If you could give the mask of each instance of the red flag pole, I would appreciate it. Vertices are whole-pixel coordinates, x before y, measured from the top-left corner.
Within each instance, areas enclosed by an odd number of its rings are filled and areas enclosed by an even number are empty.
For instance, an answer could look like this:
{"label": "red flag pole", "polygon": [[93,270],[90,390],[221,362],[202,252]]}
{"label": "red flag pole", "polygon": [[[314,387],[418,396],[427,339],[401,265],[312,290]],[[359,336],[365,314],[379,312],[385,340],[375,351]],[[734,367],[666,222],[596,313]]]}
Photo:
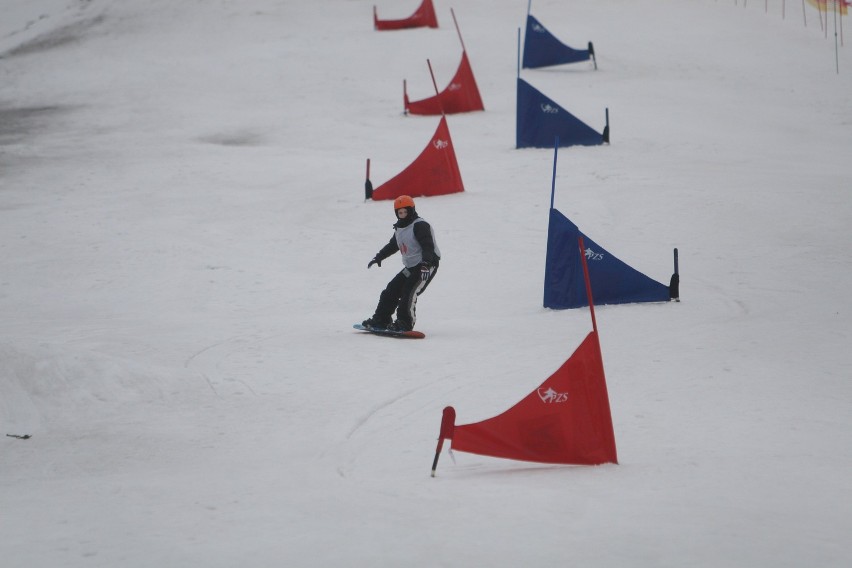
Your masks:
{"label": "red flag pole", "polygon": [[593,302],[592,292],[588,267],[586,259],[584,243],[582,235],[578,237],[578,242],[583,268],[585,283],[590,310],[593,328],[593,330],[597,335],[597,328]]}
{"label": "red flag pole", "polygon": [[[578,244],[580,251],[583,266],[584,276],[588,300],[593,328],[595,348],[603,371],[603,361],[597,328],[588,266],[584,250],[584,242],[581,234],[578,238]],[[612,437],[613,445],[612,463],[618,463],[614,442],[614,434],[612,431],[611,418],[609,424],[609,430]],[[608,394],[604,394],[604,400],[606,401],[607,413],[610,414],[608,398]],[[604,379],[603,388],[606,393],[606,384]]]}
{"label": "red flag pole", "polygon": [[370,180],[370,159],[368,158],[366,162],[366,170],[365,193],[365,202],[372,198],[373,188],[372,184]]}
{"label": "red flag pole", "polygon": [[440,99],[440,93],[438,89],[437,84],[431,64],[430,60],[427,58],[427,63],[430,73],[430,75],[432,80],[436,95],[436,99],[441,109],[442,117],[444,114],[443,106]]}
{"label": "red flag pole", "polygon": [[427,57],[427,66],[428,66],[433,85],[436,95],[436,100],[441,110],[442,117],[444,115],[443,106],[440,99],[440,94],[431,64],[430,60]]}
{"label": "red flag pole", "polygon": [[456,413],[453,407],[449,406],[444,408],[442,418],[440,432],[431,472],[431,477],[435,477],[437,465],[442,448],[444,439],[447,438],[452,439],[454,431]]}
{"label": "red flag pole", "polygon": [[451,14],[453,18],[454,23],[462,48],[463,52],[466,52],[465,46],[462,37],[454,12],[454,11],[451,7]]}

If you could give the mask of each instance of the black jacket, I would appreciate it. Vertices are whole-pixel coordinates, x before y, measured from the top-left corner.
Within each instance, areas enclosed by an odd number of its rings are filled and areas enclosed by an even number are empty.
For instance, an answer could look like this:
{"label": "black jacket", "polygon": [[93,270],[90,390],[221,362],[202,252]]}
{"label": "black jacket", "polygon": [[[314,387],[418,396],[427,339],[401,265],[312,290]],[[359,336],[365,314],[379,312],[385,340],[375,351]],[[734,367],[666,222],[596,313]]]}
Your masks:
{"label": "black jacket", "polygon": [[[432,233],[431,227],[425,219],[421,219],[421,222],[415,224],[413,231],[415,237],[422,248],[422,252],[423,262],[431,266],[438,266],[440,258],[436,253]],[[377,253],[375,258],[381,261],[391,256],[400,250],[396,238],[395,233],[386,245]],[[419,216],[414,211],[405,219],[399,221],[393,225],[394,229],[406,226],[414,222]]]}

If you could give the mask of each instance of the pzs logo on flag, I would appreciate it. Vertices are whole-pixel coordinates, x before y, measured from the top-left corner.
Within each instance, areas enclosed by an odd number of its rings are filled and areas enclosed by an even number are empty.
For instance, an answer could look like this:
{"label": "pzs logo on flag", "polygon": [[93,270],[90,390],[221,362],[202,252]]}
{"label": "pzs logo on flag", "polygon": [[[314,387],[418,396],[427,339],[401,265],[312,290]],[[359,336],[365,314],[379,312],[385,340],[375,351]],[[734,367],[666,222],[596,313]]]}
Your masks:
{"label": "pzs logo on flag", "polygon": [[568,401],[568,393],[559,393],[552,388],[545,389],[547,390],[538,389],[537,393],[542,401],[542,402],[550,404],[551,403],[562,403]]}
{"label": "pzs logo on flag", "polygon": [[433,143],[434,147],[437,149],[444,149],[448,147],[449,146],[449,142],[445,140],[436,139]]}
{"label": "pzs logo on flag", "polygon": [[605,254],[599,253],[595,253],[591,248],[586,248],[584,252],[586,259],[594,261],[599,260],[603,260]]}
{"label": "pzs logo on flag", "polygon": [[450,91],[455,91],[459,90],[463,88],[462,84],[458,83],[452,83],[448,86],[447,90]]}
{"label": "pzs logo on flag", "polygon": [[559,111],[558,107],[553,106],[547,103],[542,103],[540,106],[542,111],[545,113],[550,114],[557,114]]}
{"label": "pzs logo on flag", "polygon": [[531,29],[537,33],[545,33],[546,29],[542,26],[539,24],[534,24]]}

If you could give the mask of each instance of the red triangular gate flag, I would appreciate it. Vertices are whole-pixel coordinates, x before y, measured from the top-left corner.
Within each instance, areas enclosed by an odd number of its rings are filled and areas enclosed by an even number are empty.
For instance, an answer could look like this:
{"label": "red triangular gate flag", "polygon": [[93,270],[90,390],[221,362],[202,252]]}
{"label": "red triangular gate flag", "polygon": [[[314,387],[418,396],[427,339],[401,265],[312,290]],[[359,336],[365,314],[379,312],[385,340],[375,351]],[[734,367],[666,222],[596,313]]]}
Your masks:
{"label": "red triangular gate flag", "polygon": [[546,463],[595,465],[605,463],[617,463],[616,448],[602,361],[597,333],[592,331],[569,359],[537,389],[501,415],[476,423],[454,427],[452,435],[452,449],[472,453],[510,459]]}
{"label": "red triangular gate flag", "polygon": [[[438,445],[432,471],[434,475],[443,440],[450,439],[452,449],[481,455],[535,462],[560,464],[597,465],[605,463],[617,463],[616,447],[589,277],[587,264],[584,259],[583,264],[593,330],[563,365],[535,390],[504,413],[477,423],[455,426],[455,411],[452,406],[444,409]],[[581,236],[577,241],[580,251],[585,247]]]}
{"label": "red triangular gate flag", "polygon": [[403,19],[387,20],[380,20],[377,15],[377,10],[374,4],[374,29],[381,31],[423,27],[438,28],[438,23],[432,0],[424,0],[413,14],[407,18]]}
{"label": "red triangular gate flag", "polygon": [[430,115],[451,114],[485,110],[484,106],[477,86],[467,54],[463,51],[460,64],[455,75],[446,88],[437,95],[417,101],[411,102],[404,87],[404,102],[405,112],[416,115]]}
{"label": "red triangular gate flag", "polygon": [[464,191],[461,177],[446,119],[442,117],[433,137],[418,157],[404,170],[374,190],[371,196],[373,200],[381,200],[394,199],[402,195],[419,196],[434,196]]}

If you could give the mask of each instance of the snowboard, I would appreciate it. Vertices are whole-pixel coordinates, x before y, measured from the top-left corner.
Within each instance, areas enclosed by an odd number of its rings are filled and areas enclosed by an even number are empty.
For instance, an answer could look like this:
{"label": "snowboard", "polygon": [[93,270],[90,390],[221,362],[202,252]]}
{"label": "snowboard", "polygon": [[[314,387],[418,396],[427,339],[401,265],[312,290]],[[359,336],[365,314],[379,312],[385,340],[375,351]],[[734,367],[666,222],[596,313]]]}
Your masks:
{"label": "snowboard", "polygon": [[414,330],[408,331],[398,331],[374,329],[365,328],[362,324],[354,324],[352,328],[377,335],[400,338],[421,339],[425,338],[425,334],[419,331]]}

